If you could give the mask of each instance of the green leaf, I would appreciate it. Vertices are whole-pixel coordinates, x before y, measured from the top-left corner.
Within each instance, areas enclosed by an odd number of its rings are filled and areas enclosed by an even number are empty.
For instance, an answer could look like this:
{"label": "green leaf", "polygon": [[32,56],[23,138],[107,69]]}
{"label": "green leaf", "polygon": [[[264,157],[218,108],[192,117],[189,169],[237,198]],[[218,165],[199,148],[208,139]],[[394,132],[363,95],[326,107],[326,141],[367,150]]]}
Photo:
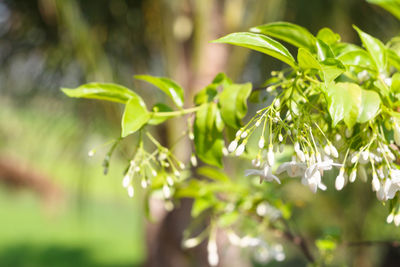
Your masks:
{"label": "green leaf", "polygon": [[339,56],[343,54],[351,51],[355,51],[362,50],[362,48],[356,45],[348,43],[340,42],[341,43],[336,43],[331,45],[331,48],[335,56]]}
{"label": "green leaf", "polygon": [[316,45],[318,58],[320,61],[324,61],[326,59],[330,58],[334,58],[334,55],[332,50],[329,45],[328,45],[324,42],[321,40],[317,39],[316,41]]}
{"label": "green leaf", "polygon": [[204,162],[217,167],[222,167],[222,150],[224,146],[224,142],[222,132],[223,128],[223,124],[221,118],[220,112],[217,107],[215,103],[212,102],[201,105],[201,107],[196,113],[196,117],[194,123],[194,143],[196,152],[199,158]]}
{"label": "green leaf", "polygon": [[235,223],[239,218],[239,214],[240,215],[238,211],[230,211],[232,212],[227,212],[222,214],[218,219],[217,223],[219,227],[224,228],[228,227]]}
{"label": "green leaf", "polygon": [[357,27],[353,25],[354,29],[358,32],[360,38],[364,46],[368,52],[375,63],[379,71],[379,72],[383,72],[386,70],[387,62],[387,53],[386,48],[383,43],[379,40],[364,32]]}
{"label": "green leaf", "polygon": [[395,94],[396,94],[400,93],[400,73],[395,73],[392,77],[392,79],[391,88],[390,88],[392,93]]}
{"label": "green leaf", "polygon": [[217,96],[218,92],[217,90],[218,84],[213,84],[213,83],[209,85],[208,85],[197,93],[194,98],[194,102],[196,106],[213,101],[216,96]]}
{"label": "green leaf", "polygon": [[398,19],[400,20],[400,0],[366,0],[369,2],[380,6],[388,11]]}
{"label": "green leaf", "polygon": [[211,42],[216,43],[226,43],[239,46],[249,48],[261,52],[276,58],[284,62],[293,67],[297,66],[296,65],[294,58],[284,46],[278,42],[266,36],[260,34],[241,32],[233,33]]}
{"label": "green leaf", "polygon": [[232,83],[231,79],[226,76],[226,74],[221,72],[222,73],[218,73],[214,78],[212,82],[212,84],[221,85],[232,84]]}
{"label": "green leaf", "polygon": [[80,86],[74,89],[63,88],[61,89],[67,96],[77,98],[85,98],[106,100],[115,102],[126,103],[131,98],[137,96],[134,92],[123,86],[115,84],[109,83],[89,83]]}
{"label": "green leaf", "polygon": [[224,87],[224,89],[220,95],[219,103],[221,110],[221,115],[224,122],[231,127],[235,129],[240,127],[240,120],[246,115],[247,111],[247,99],[251,93],[252,87],[251,83],[244,84],[235,84],[229,85]]}
{"label": "green leaf", "polygon": [[336,33],[335,33],[330,29],[325,27],[318,31],[317,38],[321,40],[327,44],[330,45],[334,44],[340,41],[341,39],[340,35]]}
{"label": "green leaf", "polygon": [[319,63],[309,51],[303,48],[299,48],[297,58],[299,66],[303,69],[314,69],[321,70],[321,66]]}
{"label": "green leaf", "polygon": [[300,48],[301,47],[306,49],[311,52],[315,52],[315,37],[305,28],[298,25],[286,22],[275,22],[267,24],[251,28],[250,31],[257,33],[261,33],[284,41],[293,45]]}
{"label": "green leaf", "polygon": [[381,102],[379,94],[373,91],[369,90],[363,90],[362,88],[361,93],[361,103],[357,120],[358,123],[364,123],[371,120],[372,119],[378,114]]}
{"label": "green leaf", "polygon": [[217,169],[206,166],[205,166],[198,168],[197,171],[198,174],[214,180],[219,181],[226,182],[230,181],[229,177],[223,172]]}
{"label": "green leaf", "polygon": [[387,49],[388,61],[389,65],[394,67],[398,70],[396,71],[400,71],[400,57],[395,51],[391,49]]}
{"label": "green leaf", "polygon": [[191,211],[191,215],[194,219],[195,218],[201,214],[201,213],[214,205],[214,199],[212,198],[208,198],[202,197],[204,198],[196,198],[193,203],[193,205]]}
{"label": "green leaf", "polygon": [[337,84],[327,87],[327,92],[328,108],[332,119],[332,123],[334,127],[343,119],[348,128],[352,128],[356,122],[359,115],[359,111],[361,103],[361,88],[357,84],[351,83],[337,83]]}
{"label": "green leaf", "polygon": [[174,116],[168,117],[170,116],[156,116],[158,115],[162,115],[163,112],[169,112],[174,111],[169,106],[163,103],[158,103],[154,105],[152,109],[153,113],[151,117],[148,122],[148,124],[155,125],[161,124],[163,122],[168,119],[173,117]]}
{"label": "green leaf", "polygon": [[347,69],[345,67],[339,60],[331,58],[329,58],[321,62],[321,65],[323,77],[325,84],[327,85],[333,81]]}
{"label": "green leaf", "polygon": [[361,49],[357,50],[355,50],[344,53],[337,57],[343,64],[348,66],[357,68],[375,70],[376,68],[375,64],[372,60],[370,56],[365,50]]}
{"label": "green leaf", "polygon": [[184,92],[183,88],[173,81],[167,78],[161,77],[156,77],[148,75],[135,75],[134,78],[137,79],[145,81],[150,83],[157,87],[170,97],[172,99],[176,106],[181,107],[183,106],[184,100]]}
{"label": "green leaf", "polygon": [[147,110],[146,106],[143,100],[139,97],[133,97],[127,102],[122,119],[122,132],[121,136],[124,137],[133,133],[140,129],[144,125],[147,123],[150,118],[150,114]]}

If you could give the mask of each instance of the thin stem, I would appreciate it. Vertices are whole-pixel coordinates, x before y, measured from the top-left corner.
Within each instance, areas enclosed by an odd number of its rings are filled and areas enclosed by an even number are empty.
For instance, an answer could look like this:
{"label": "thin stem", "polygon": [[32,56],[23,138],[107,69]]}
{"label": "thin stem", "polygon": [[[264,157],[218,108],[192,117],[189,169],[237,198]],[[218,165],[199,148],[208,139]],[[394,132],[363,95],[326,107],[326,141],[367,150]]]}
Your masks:
{"label": "thin stem", "polygon": [[191,108],[185,109],[183,109],[179,111],[163,112],[153,112],[152,115],[154,117],[173,117],[180,116],[191,113],[198,111],[200,108],[200,106]]}

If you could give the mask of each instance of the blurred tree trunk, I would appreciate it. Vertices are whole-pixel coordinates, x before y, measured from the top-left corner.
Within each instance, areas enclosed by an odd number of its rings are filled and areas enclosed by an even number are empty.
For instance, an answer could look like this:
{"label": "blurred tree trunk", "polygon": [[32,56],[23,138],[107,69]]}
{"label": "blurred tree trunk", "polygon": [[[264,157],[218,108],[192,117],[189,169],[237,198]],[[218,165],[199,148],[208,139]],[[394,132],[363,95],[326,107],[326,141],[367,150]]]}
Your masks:
{"label": "blurred tree trunk", "polygon": [[[178,4],[157,0],[149,0],[151,8],[159,9],[159,33],[162,37],[166,74],[179,82],[185,89],[186,100],[191,101],[197,91],[212,81],[216,74],[229,70],[232,74],[235,81],[240,75],[245,65],[249,52],[244,49],[236,49],[230,54],[231,47],[227,45],[214,45],[207,43],[233,31],[246,30],[252,26],[265,22],[267,14],[269,20],[277,20],[281,14],[275,11],[280,9],[285,1],[277,0],[266,1],[258,0],[249,1],[239,0],[224,1],[212,0],[204,0],[182,1]],[[181,246],[182,234],[190,221],[191,200],[183,200],[178,208],[165,215],[160,215],[162,221],[159,225],[149,224],[147,230],[148,240],[148,256],[145,266],[154,267],[204,266],[208,265],[205,244],[190,250],[183,250]],[[158,132],[158,136],[170,144],[179,136],[186,127],[185,120],[171,120],[167,125],[167,131],[162,130]],[[226,255],[229,259],[221,258],[221,266],[245,266],[249,264],[239,258],[239,250],[229,251]],[[187,138],[176,147],[175,153],[182,159],[189,159],[191,152],[191,143]],[[186,28],[194,29],[191,38],[182,38],[178,30]],[[192,102],[185,102],[190,106]],[[183,25],[186,22],[192,25]],[[227,68],[228,64],[232,68]]]}

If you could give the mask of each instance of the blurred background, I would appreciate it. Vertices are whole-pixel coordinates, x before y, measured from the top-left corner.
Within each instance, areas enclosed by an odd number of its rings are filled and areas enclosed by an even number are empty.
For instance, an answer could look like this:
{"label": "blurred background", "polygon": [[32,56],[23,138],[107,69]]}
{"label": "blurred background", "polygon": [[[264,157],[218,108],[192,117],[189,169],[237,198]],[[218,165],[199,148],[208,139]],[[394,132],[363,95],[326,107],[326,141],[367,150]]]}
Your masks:
{"label": "blurred background", "polygon": [[[147,74],[172,77],[185,88],[187,99],[209,82],[219,72],[225,71],[235,82],[250,81],[256,86],[262,84],[272,70],[282,68],[282,64],[269,57],[245,49],[207,43],[232,31],[244,31],[253,26],[273,21],[284,20],[302,25],[315,34],[321,27],[329,27],[340,34],[343,41],[360,43],[352,24],[386,42],[399,31],[399,21],[384,10],[361,0],[114,0],[0,0],[0,266],[186,266],[180,261],[163,265],[164,257],[183,257],[186,263],[205,254],[193,252],[180,256],[176,252],[162,256],[166,244],[178,243],[174,238],[159,234],[163,228],[180,235],[185,223],[170,223],[179,218],[164,214],[158,223],[148,223],[144,217],[140,191],[132,201],[121,186],[122,174],[126,164],[132,155],[134,139],[125,141],[112,157],[108,174],[103,176],[102,161],[109,148],[109,142],[118,137],[122,106],[98,101],[69,99],[59,91],[61,87],[74,88],[84,83],[95,81],[119,83],[136,91],[151,103],[163,99],[164,95],[132,78],[133,74]],[[295,215],[298,228],[307,230],[306,235],[315,238],[325,231],[321,226],[340,226],[345,235],[357,240],[365,240],[400,237],[399,230],[385,224],[386,212],[372,195],[363,195],[365,185],[360,185],[357,199],[345,189],[342,194],[325,193],[314,196],[296,187],[286,188],[288,196],[300,201]],[[383,244],[378,246],[358,246],[342,252],[338,263],[344,264],[353,252],[359,266],[387,266],[399,257],[399,251]],[[297,250],[289,246],[286,261],[278,266],[305,266],[304,260]],[[159,136],[168,143],[183,126],[173,121],[160,130]],[[250,260],[242,259],[241,266],[251,266]],[[95,148],[97,153],[92,157],[88,157],[88,151]],[[236,266],[225,260],[225,266]],[[204,260],[197,262],[197,266],[203,266]],[[275,261],[267,266],[277,266]]]}

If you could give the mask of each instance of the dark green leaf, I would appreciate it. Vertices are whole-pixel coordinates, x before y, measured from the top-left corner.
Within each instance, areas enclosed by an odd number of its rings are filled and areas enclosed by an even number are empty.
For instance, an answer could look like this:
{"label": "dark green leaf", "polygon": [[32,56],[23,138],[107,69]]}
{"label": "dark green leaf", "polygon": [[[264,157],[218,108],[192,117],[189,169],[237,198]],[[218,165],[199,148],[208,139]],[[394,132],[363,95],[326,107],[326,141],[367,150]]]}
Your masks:
{"label": "dark green leaf", "polygon": [[286,22],[275,22],[267,24],[251,28],[251,32],[260,33],[282,40],[295,46],[300,48],[301,47],[306,49],[311,52],[315,52],[315,37],[306,29],[298,25]]}
{"label": "dark green leaf", "polygon": [[224,87],[224,89],[220,95],[219,103],[221,110],[221,114],[222,118],[226,124],[235,129],[240,127],[240,120],[246,115],[247,111],[247,99],[251,93],[252,87],[251,83],[244,84],[235,84],[229,85]]}
{"label": "dark green leaf", "polygon": [[81,98],[86,98],[106,100],[115,102],[126,103],[131,97],[138,96],[134,92],[123,86],[115,84],[109,83],[90,83],[79,86],[78,88],[72,89],[63,88],[61,89],[66,95],[70,97]]}
{"label": "dark green leaf", "polygon": [[194,141],[196,152],[199,158],[206,163],[219,167],[222,167],[222,150],[224,146],[224,142],[222,133],[223,125],[220,114],[216,104],[212,102],[213,103],[209,103],[203,104],[196,114],[194,125]]}
{"label": "dark green leaf", "polygon": [[357,122],[362,123],[369,121],[374,118],[378,113],[380,106],[381,101],[380,98],[379,94],[373,91],[369,90],[363,90],[362,88],[361,93],[361,103],[357,120]]}
{"label": "dark green leaf", "polygon": [[122,132],[121,136],[124,137],[135,132],[141,128],[141,127],[147,123],[150,118],[150,114],[147,110],[146,105],[140,97],[132,97],[126,104],[124,113],[122,119]]}
{"label": "dark green leaf", "polygon": [[339,83],[327,87],[327,96],[329,112],[331,116],[334,128],[342,119],[346,123],[347,127],[352,128],[356,122],[359,115],[359,111],[361,103],[361,88],[357,84],[351,83]]}
{"label": "dark green leaf", "polygon": [[330,29],[325,27],[318,31],[317,38],[321,40],[327,44],[330,45],[334,44],[340,41],[341,38],[339,34],[335,33]]}
{"label": "dark green leaf", "polygon": [[386,48],[383,43],[379,40],[375,38],[364,32],[357,27],[353,25],[353,26],[356,30],[357,31],[362,42],[364,46],[368,52],[378,68],[379,72],[383,72],[386,70],[387,60],[387,55]]}
{"label": "dark green leaf", "polygon": [[178,84],[171,80],[167,78],[161,77],[156,77],[148,75],[135,75],[134,78],[137,79],[145,81],[150,83],[157,87],[170,97],[173,101],[178,107],[182,107],[184,102],[184,90]]}
{"label": "dark green leaf", "polygon": [[211,42],[218,43],[226,43],[230,44],[244,47],[252,49],[266,54],[276,58],[284,62],[293,67],[297,66],[296,65],[294,58],[284,46],[278,42],[266,36],[260,34],[241,32],[233,33]]}
{"label": "dark green leaf", "polygon": [[157,116],[160,115],[164,115],[161,113],[165,112],[169,112],[173,111],[169,106],[163,103],[158,103],[154,105],[152,109],[153,113],[151,117],[148,122],[148,124],[155,125],[161,124],[163,122],[168,119],[173,117],[172,115],[171,117],[165,116]]}
{"label": "dark green leaf", "polygon": [[299,66],[303,69],[315,69],[319,70],[321,69],[321,65],[319,63],[309,51],[303,48],[299,48],[297,58]]}

